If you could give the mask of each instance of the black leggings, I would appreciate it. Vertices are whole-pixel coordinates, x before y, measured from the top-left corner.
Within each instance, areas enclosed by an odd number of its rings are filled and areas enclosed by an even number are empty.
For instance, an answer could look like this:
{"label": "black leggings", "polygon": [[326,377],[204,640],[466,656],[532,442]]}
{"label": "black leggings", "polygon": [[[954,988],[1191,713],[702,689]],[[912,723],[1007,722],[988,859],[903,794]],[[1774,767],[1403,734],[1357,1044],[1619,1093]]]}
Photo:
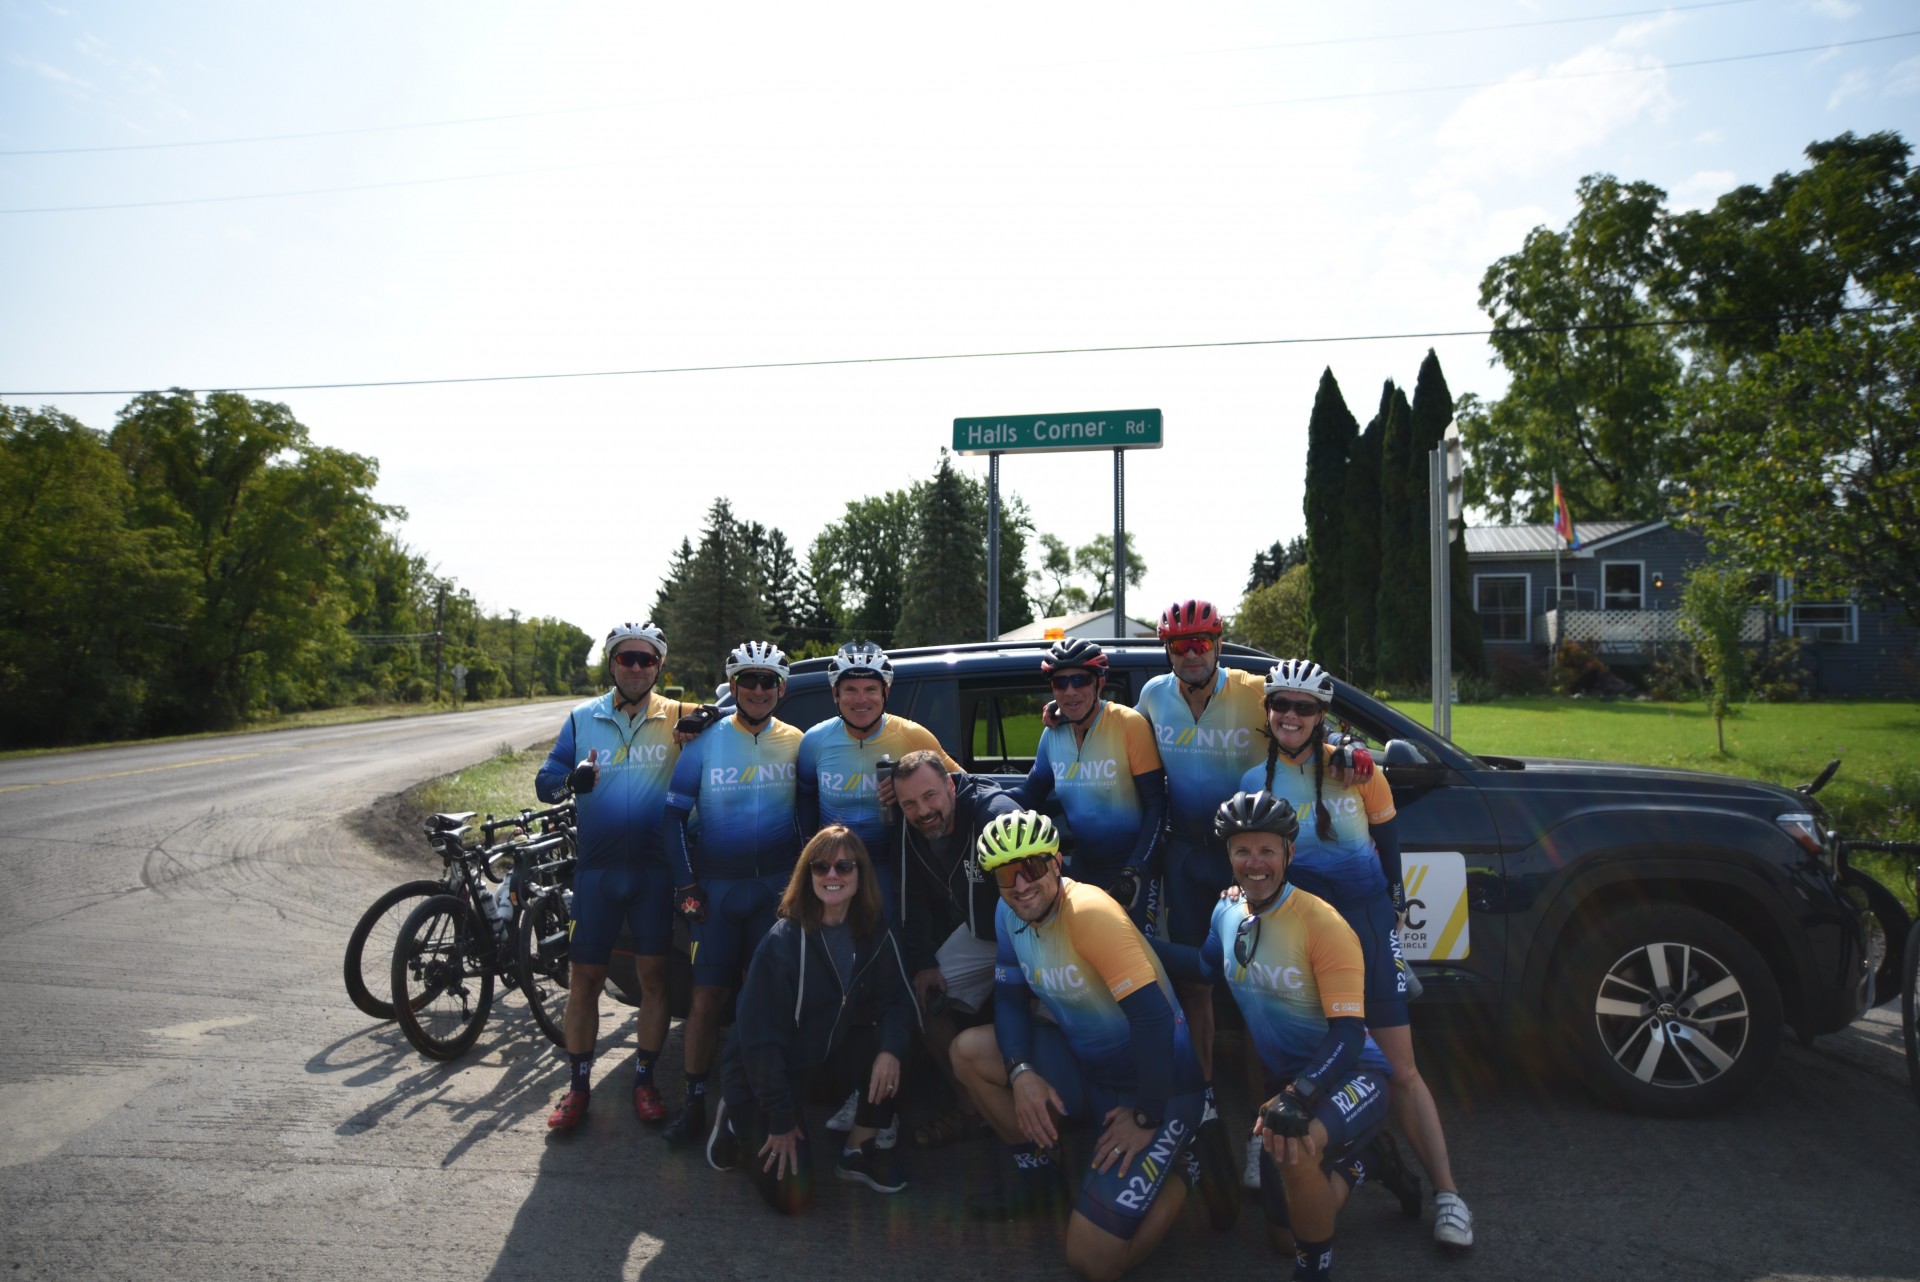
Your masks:
{"label": "black leggings", "polygon": [[[731,1090],[727,1097],[728,1122],[739,1144],[740,1160],[767,1204],[783,1214],[799,1214],[809,1209],[813,1196],[813,1156],[804,1121],[797,1150],[797,1170],[782,1179],[764,1169],[765,1159],[758,1154],[768,1137],[766,1114],[749,1095],[738,1097]],[[828,1086],[836,1103],[857,1089],[859,1097],[855,1125],[882,1129],[892,1123],[896,1112],[893,1098],[876,1105],[867,1099],[874,1060],[878,1052],[877,1031],[871,1026],[854,1026],[825,1064],[790,1075],[790,1095],[796,1110],[804,1109],[811,1086],[818,1080]]]}

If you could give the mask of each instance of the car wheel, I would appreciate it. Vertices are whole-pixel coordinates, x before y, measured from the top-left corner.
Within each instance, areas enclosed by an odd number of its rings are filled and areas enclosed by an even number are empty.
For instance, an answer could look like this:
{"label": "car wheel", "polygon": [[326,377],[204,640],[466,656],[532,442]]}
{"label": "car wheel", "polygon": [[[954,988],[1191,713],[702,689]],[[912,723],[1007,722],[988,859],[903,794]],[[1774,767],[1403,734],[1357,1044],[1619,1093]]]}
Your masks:
{"label": "car wheel", "polygon": [[1628,1111],[1669,1117],[1701,1115],[1723,1108],[1747,1094],[1776,1059],[1782,1036],[1782,1003],[1777,983],[1755,947],[1725,923],[1699,910],[1679,905],[1643,905],[1611,914],[1573,947],[1554,979],[1554,1015],[1577,1075],[1602,1099]]}

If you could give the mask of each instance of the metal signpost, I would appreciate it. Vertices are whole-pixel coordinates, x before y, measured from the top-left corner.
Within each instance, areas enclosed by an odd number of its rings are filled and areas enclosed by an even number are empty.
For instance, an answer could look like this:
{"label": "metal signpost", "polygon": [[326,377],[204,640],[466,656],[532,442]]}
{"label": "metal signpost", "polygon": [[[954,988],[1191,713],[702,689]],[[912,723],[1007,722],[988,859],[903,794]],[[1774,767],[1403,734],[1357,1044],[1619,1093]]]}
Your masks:
{"label": "metal signpost", "polygon": [[1449,425],[1441,445],[1429,452],[1430,570],[1432,612],[1432,651],[1431,655],[1433,727],[1442,737],[1450,738],[1452,681],[1451,610],[1449,550],[1462,509],[1463,463],[1458,428]]}
{"label": "metal signpost", "polygon": [[999,456],[1004,453],[1068,452],[1095,449],[1112,449],[1114,457],[1114,573],[1113,610],[1116,630],[1125,635],[1125,599],[1124,454],[1127,449],[1162,448],[1163,417],[1160,409],[1131,410],[962,418],[954,419],[953,449],[956,454],[989,456],[988,605],[988,640],[999,638]]}

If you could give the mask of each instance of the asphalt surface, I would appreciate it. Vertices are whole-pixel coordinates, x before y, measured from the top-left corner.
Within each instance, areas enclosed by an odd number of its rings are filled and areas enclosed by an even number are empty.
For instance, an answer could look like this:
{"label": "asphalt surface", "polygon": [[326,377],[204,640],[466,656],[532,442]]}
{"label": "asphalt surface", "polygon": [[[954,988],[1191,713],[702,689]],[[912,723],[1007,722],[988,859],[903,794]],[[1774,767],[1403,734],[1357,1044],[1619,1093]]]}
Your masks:
{"label": "asphalt surface", "polygon": [[[434,869],[425,847],[373,848],[358,820],[374,802],[414,782],[550,736],[562,712],[549,706],[3,761],[0,768],[0,1278],[546,1279],[887,1277],[1024,1279],[1069,1277],[1053,1230],[966,1222],[962,1198],[997,1177],[998,1155],[982,1140],[914,1158],[910,1191],[890,1198],[826,1179],[811,1217],[783,1221],[764,1208],[744,1181],[667,1150],[627,1107],[633,1027],[608,1003],[594,1112],[579,1133],[550,1139],[544,1124],[563,1072],[515,994],[500,999],[476,1049],[455,1065],[431,1064],[347,1002],[338,973],[346,934],[365,905],[389,884]],[[1620,1115],[1528,1067],[1527,1059],[1460,1028],[1422,1039],[1422,1064],[1439,1097],[1462,1190],[1476,1213],[1478,1242],[1464,1257],[1437,1253],[1426,1221],[1407,1223],[1387,1196],[1364,1188],[1341,1222],[1335,1273],[1342,1278],[1571,1279],[1920,1278],[1920,1111],[1906,1085],[1895,1021],[1885,1007],[1843,1035],[1785,1048],[1776,1071],[1750,1100],[1715,1118],[1675,1124]],[[1136,1277],[1282,1276],[1250,1204],[1236,1233],[1207,1232],[1195,1207]],[[667,1086],[678,1093],[678,1033],[663,1058]]]}

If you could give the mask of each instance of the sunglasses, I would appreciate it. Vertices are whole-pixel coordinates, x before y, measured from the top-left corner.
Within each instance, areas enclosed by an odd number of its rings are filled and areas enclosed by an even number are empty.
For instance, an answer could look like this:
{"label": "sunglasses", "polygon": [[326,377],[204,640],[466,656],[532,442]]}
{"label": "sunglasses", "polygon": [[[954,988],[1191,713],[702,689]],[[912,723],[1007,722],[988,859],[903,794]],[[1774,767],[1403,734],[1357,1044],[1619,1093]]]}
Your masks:
{"label": "sunglasses", "polygon": [[1233,952],[1236,963],[1243,968],[1248,967],[1256,954],[1262,917],[1250,912],[1249,916],[1242,920],[1236,932],[1233,947]]}
{"label": "sunglasses", "polygon": [[999,889],[1013,889],[1022,877],[1031,884],[1045,877],[1051,869],[1054,859],[1053,855],[1042,855],[1024,858],[993,868],[992,873]]}
{"label": "sunglasses", "polygon": [[825,876],[830,873],[845,876],[854,872],[858,866],[855,860],[848,859],[840,859],[829,862],[825,860],[815,860],[810,862],[809,866],[812,874],[817,877]]}
{"label": "sunglasses", "polygon": [[1318,714],[1321,710],[1321,705],[1315,700],[1295,700],[1277,694],[1266,697],[1265,705],[1268,710],[1274,712],[1283,712],[1290,711],[1302,717],[1310,717]]}
{"label": "sunglasses", "polygon": [[1177,656],[1192,654],[1206,654],[1213,650],[1215,643],[1214,638],[1207,636],[1199,636],[1172,640],[1167,643],[1167,648],[1170,653]]}
{"label": "sunglasses", "polygon": [[615,654],[612,658],[614,663],[627,668],[647,669],[657,666],[661,661],[660,656],[650,652],[629,650]]}
{"label": "sunglasses", "polygon": [[772,673],[758,673],[742,672],[732,679],[739,688],[762,691],[777,689],[780,683],[779,675]]}
{"label": "sunglasses", "polygon": [[1054,676],[1048,681],[1053,690],[1076,690],[1084,688],[1096,682],[1096,677],[1086,673],[1074,673]]}

